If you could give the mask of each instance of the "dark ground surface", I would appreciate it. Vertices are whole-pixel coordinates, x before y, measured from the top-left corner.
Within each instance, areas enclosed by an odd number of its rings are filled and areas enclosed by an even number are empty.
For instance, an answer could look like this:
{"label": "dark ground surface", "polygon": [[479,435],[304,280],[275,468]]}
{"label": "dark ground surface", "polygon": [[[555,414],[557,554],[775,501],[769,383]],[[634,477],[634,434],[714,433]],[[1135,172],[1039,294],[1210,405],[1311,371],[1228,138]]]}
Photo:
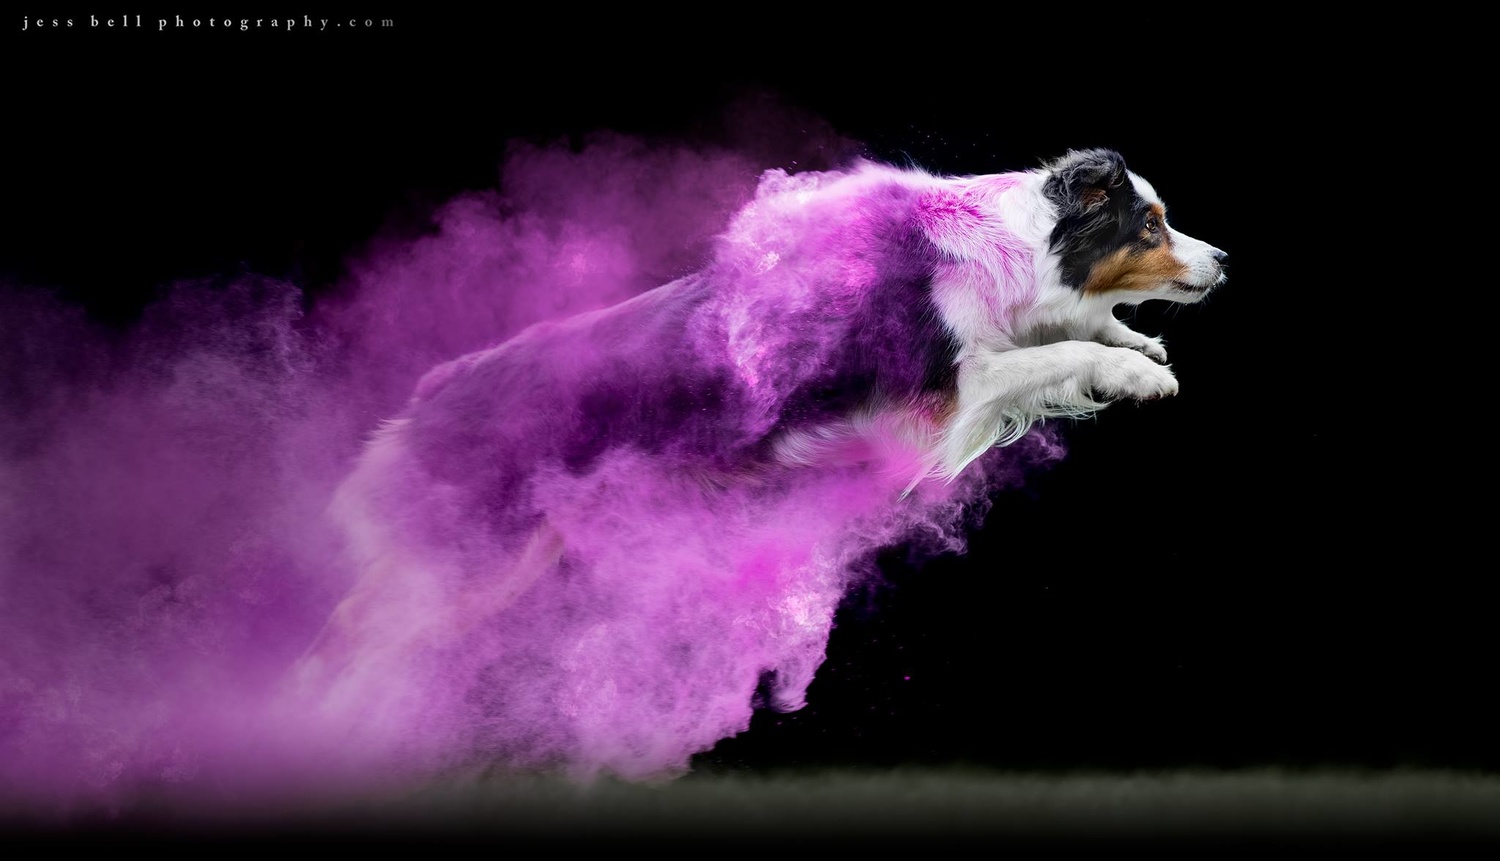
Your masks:
{"label": "dark ground surface", "polygon": [[133,811],[75,817],[64,825],[28,817],[11,836],[60,843],[96,842],[187,845],[229,839],[248,845],[362,841],[377,845],[470,843],[491,847],[616,848],[657,846],[721,851],[750,848],[781,852],[888,848],[942,850],[1031,844],[1107,848],[1171,845],[1227,850],[1297,844],[1389,848],[1492,846],[1500,836],[1500,781],[1491,776],[1436,771],[1302,772],[1271,770],[1133,773],[1009,773],[964,769],[849,770],[696,775],[661,785],[598,782],[586,786],[537,778],[500,778],[439,784],[414,793],[344,797],[335,802],[283,802],[210,810],[175,804],[143,802]]}

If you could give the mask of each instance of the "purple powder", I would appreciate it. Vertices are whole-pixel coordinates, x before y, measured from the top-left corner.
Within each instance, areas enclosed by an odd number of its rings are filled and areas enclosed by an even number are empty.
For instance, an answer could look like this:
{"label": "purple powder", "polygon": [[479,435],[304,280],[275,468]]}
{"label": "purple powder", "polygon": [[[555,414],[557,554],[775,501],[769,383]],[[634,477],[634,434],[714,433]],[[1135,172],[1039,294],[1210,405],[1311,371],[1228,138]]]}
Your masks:
{"label": "purple powder", "polygon": [[[61,809],[161,792],[224,800],[326,790],[497,766],[645,778],[682,773],[692,756],[747,728],[758,684],[771,678],[769,708],[796,709],[823,658],[837,605],[882,548],[907,542],[957,552],[992,490],[1021,481],[1027,469],[1061,456],[1053,437],[1040,432],[979,460],[954,484],[927,482],[902,499],[909,475],[851,462],[726,485],[706,478],[794,411],[824,408],[798,388],[808,361],[837,370],[834,332],[913,267],[945,264],[900,257],[876,240],[898,199],[858,198],[842,213],[771,212],[777,191],[838,176],[771,173],[755,198],[764,152],[665,147],[605,136],[578,151],[517,145],[506,160],[500,191],[461,196],[438,211],[432,234],[413,240],[374,242],[351,263],[348,280],[306,313],[296,286],[263,278],[171,286],[128,334],[107,333],[46,295],[14,287],[0,294],[5,373],[0,469],[0,798]],[[531,324],[614,305],[670,281],[676,286],[634,300],[683,304],[673,336],[578,322],[551,324],[496,349]],[[637,387],[681,386],[682,416],[640,414],[638,391],[600,383],[613,361],[629,361]],[[369,479],[361,472],[339,491],[379,422],[403,416],[411,438]],[[529,414],[484,393],[536,386],[579,408]],[[858,324],[890,326],[889,378],[909,374],[899,313]],[[962,200],[922,200],[928,218],[959,221],[973,214]],[[589,447],[602,421],[633,444]],[[355,610],[325,628],[330,613],[359,581]],[[704,278],[718,285],[710,311],[690,299]],[[372,536],[345,534],[350,512],[368,514]],[[809,278],[833,286],[827,295],[805,292]],[[400,576],[357,580],[383,564]]]}

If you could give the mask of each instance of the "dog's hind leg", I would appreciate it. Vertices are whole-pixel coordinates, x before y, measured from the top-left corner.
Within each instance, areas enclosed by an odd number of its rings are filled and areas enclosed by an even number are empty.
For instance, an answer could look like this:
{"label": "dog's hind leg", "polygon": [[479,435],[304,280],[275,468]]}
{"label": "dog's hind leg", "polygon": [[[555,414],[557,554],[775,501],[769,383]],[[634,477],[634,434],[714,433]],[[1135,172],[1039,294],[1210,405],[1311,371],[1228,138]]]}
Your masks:
{"label": "dog's hind leg", "polygon": [[452,626],[444,636],[461,636],[483,622],[502,612],[533,586],[542,574],[554,568],[562,557],[565,547],[563,536],[544,519],[530,535],[525,544],[506,571],[494,572],[488,582],[482,576],[456,600],[456,609],[448,623]]}
{"label": "dog's hind leg", "polygon": [[358,688],[367,683],[378,686],[380,678],[421,650],[457,641],[483,623],[501,613],[558,564],[564,550],[562,535],[543,519],[503,570],[473,573],[467,577],[429,561],[424,563],[391,551],[370,561],[362,579],[334,610],[316,639],[298,661],[291,681],[304,695],[331,702],[349,694],[360,696]]}
{"label": "dog's hind leg", "polygon": [[1051,417],[1083,417],[1120,398],[1146,399],[1174,395],[1179,388],[1172,371],[1133,349],[1109,346],[1089,341],[1063,341],[1045,345],[998,352],[977,352],[960,361],[957,409],[942,434],[941,473],[951,481],[967,465],[994,445],[1006,445],[1022,437],[1035,421]]}

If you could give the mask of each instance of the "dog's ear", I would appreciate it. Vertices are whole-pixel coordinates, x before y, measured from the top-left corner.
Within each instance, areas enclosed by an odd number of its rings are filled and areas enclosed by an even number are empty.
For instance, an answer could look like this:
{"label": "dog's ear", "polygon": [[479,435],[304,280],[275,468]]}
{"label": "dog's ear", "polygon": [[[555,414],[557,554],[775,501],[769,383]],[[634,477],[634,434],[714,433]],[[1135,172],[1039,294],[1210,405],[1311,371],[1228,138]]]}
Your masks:
{"label": "dog's ear", "polygon": [[1091,214],[1106,204],[1112,195],[1123,186],[1126,176],[1126,167],[1123,157],[1115,151],[1106,149],[1070,150],[1066,155],[1046,166],[1050,174],[1044,186],[1045,193],[1058,206],[1064,215],[1081,216]]}

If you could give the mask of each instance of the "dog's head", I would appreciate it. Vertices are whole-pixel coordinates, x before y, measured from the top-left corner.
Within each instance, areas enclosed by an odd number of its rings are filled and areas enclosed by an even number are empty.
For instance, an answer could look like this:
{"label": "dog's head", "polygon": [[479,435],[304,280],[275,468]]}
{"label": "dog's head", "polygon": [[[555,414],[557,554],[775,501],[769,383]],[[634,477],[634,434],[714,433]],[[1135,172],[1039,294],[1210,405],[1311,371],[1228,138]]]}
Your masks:
{"label": "dog's head", "polygon": [[1222,250],[1173,229],[1167,222],[1165,207],[1150,184],[1126,168],[1123,157],[1109,149],[1075,150],[1048,165],[1044,193],[1057,209],[1058,218],[1050,236],[1050,251],[1057,256],[1063,283],[1088,295],[1109,299],[1114,303],[1136,303],[1150,299],[1195,303],[1225,279],[1223,263],[1227,255]]}

